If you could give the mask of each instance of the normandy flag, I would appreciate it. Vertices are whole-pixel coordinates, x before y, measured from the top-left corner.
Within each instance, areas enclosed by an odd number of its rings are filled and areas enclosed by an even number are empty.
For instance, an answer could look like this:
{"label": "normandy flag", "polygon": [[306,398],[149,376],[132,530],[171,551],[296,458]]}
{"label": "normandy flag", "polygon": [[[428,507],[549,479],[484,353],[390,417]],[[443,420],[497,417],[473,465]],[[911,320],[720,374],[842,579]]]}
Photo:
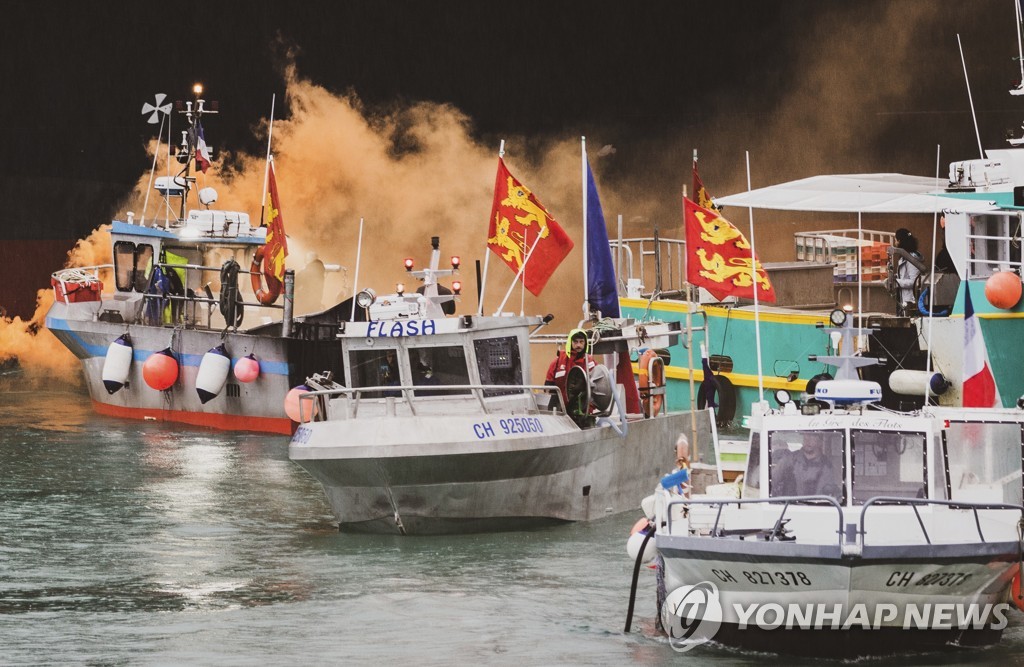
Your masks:
{"label": "normandy flag", "polygon": [[532,192],[510,174],[501,158],[499,158],[487,243],[489,248],[499,256],[520,278],[531,294],[539,295],[554,271],[573,248],[573,242],[537,199]]}
{"label": "normandy flag", "polygon": [[686,244],[687,248],[687,281],[696,286],[703,287],[719,300],[732,296],[753,299],[754,293],[751,265],[755,266],[758,301],[776,302],[776,294],[762,265],[752,253],[751,246],[743,234],[721,215],[698,205],[689,199],[684,198]]}
{"label": "normandy flag", "polygon": [[269,161],[267,200],[266,204],[267,218],[267,230],[265,252],[263,262],[263,272],[268,280],[273,279],[283,283],[285,268],[285,259],[288,253],[287,242],[281,210],[281,204],[276,183],[275,170],[273,158]]}
{"label": "normandy flag", "polygon": [[693,171],[693,187],[694,199],[697,205],[705,209],[713,211],[720,211],[719,207],[715,205],[704,185],[698,173],[696,154],[694,150]]}

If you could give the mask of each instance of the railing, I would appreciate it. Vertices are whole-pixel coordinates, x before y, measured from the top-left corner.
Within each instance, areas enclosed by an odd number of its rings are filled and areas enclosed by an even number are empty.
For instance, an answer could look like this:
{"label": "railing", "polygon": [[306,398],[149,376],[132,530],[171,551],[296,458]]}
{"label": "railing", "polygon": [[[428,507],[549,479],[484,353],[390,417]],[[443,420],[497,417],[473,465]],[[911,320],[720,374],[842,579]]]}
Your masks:
{"label": "railing", "polygon": [[[187,327],[200,327],[197,309],[201,303],[207,306],[205,329],[212,329],[213,312],[221,303],[221,295],[215,295],[209,288],[212,281],[204,283],[202,297],[198,293],[181,295],[167,294],[167,295],[133,291],[123,293],[138,293],[145,303],[154,300],[163,300],[183,303],[186,311],[183,323],[172,322],[167,324],[182,324]],[[90,274],[96,280],[100,280],[100,271],[114,271],[114,264],[106,264],[70,269],[63,269],[52,274],[52,278],[62,280],[61,276]],[[156,263],[162,269],[183,269],[185,273],[184,286],[189,285],[189,271],[213,272],[219,275],[221,267],[187,264]],[[251,307],[284,310],[284,304],[266,305],[254,300],[243,301],[236,302],[239,307]],[[239,268],[238,275],[251,275],[255,273]],[[100,304],[104,303],[101,293]],[[199,282],[203,282],[201,274]]]}
{"label": "railing", "polygon": [[768,541],[773,541],[778,534],[785,518],[786,513],[791,505],[799,503],[810,503],[827,505],[835,508],[838,514],[838,545],[842,548],[843,532],[843,508],[832,496],[816,495],[808,496],[795,496],[749,499],[680,499],[669,502],[666,507],[667,519],[667,527],[670,534],[672,527],[672,515],[671,508],[678,505],[687,506],[695,504],[713,506],[717,504],[718,508],[710,537],[721,538],[726,536],[719,534],[718,527],[724,505],[765,504],[783,504],[782,510],[768,536]]}
{"label": "railing", "polygon": [[[839,514],[838,529],[838,545],[842,548],[844,535],[843,524],[843,508],[832,496],[793,496],[751,499],[680,499],[669,502],[666,507],[667,521],[667,528],[670,534],[672,529],[672,507],[677,506],[702,505],[719,506],[709,537],[716,538],[726,538],[718,529],[723,508],[727,505],[760,504],[783,504],[783,508],[768,535],[768,541],[772,541],[779,535],[787,512],[791,505],[808,503],[829,505],[835,508]],[[911,506],[922,532],[926,544],[931,545],[931,540],[918,509],[922,505],[942,506],[951,509],[972,510],[979,539],[982,543],[986,542],[982,530],[978,511],[983,510],[1013,510],[1021,513],[1021,521],[1024,526],[1024,506],[1011,504],[989,503],[981,504],[933,499],[918,499],[878,496],[870,499],[861,506],[858,534],[862,545],[866,544],[865,521],[869,508],[883,505]]]}
{"label": "railing", "polygon": [[859,526],[859,532],[863,545],[866,536],[865,523],[866,516],[869,508],[875,506],[890,505],[911,506],[927,544],[931,546],[932,542],[917,507],[924,505],[944,506],[953,509],[972,510],[978,535],[981,542],[986,542],[982,531],[978,510],[1013,510],[1021,512],[1021,521],[1024,522],[1024,506],[1009,504],[987,504],[965,503],[961,501],[949,501],[934,499],[924,499],[878,496],[869,499],[862,505]]}
{"label": "railing", "polygon": [[[395,415],[395,399],[401,399],[408,407],[413,416],[417,415],[417,404],[430,403],[436,406],[439,392],[467,392],[458,396],[471,398],[468,403],[477,407],[476,414],[492,414],[507,405],[507,401],[491,401],[501,405],[490,405],[486,399],[526,398],[532,401],[532,410],[536,413],[542,412],[537,400],[537,394],[550,394],[547,405],[551,406],[551,396],[557,397],[557,412],[567,414],[560,390],[556,386],[540,385],[465,385],[395,385],[351,388],[343,387],[326,388],[303,393],[299,397],[299,413],[302,423],[309,421],[331,421],[331,399],[344,397],[349,399],[347,418],[356,418],[362,401],[374,401],[373,405],[378,405],[382,399],[389,415]],[[502,392],[491,396],[484,395],[489,391]]]}
{"label": "railing", "polygon": [[[650,276],[654,283],[645,297],[667,292],[681,292],[685,287],[684,265],[686,245],[684,240],[648,237],[637,237],[610,241],[610,247],[615,258],[616,268],[621,290],[630,279],[639,279],[643,282]],[[639,272],[635,271],[634,254],[639,265]],[[648,264],[649,258],[653,258],[654,267],[649,269]]]}

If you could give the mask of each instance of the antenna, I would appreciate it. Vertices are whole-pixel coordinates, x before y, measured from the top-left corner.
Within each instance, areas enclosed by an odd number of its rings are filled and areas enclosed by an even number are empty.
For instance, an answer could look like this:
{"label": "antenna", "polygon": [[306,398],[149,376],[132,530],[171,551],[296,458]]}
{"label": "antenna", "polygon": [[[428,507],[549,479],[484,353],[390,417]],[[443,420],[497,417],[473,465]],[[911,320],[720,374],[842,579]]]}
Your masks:
{"label": "antenna", "polygon": [[1022,16],[1022,11],[1018,0],[1013,0],[1015,8],[1015,20],[1017,33],[1018,49],[1018,61],[1020,68],[1020,79],[1017,86],[1009,91],[1011,95],[1024,95],[1024,46],[1022,46],[1022,42],[1021,25],[1024,20]]}
{"label": "antenna", "polygon": [[169,115],[172,107],[171,103],[162,104],[164,99],[168,96],[162,93],[155,94],[155,100],[153,104],[145,103],[142,107],[141,115],[151,114],[147,120],[148,124],[156,124],[161,121],[160,114]]}
{"label": "antenna", "polygon": [[980,138],[975,111],[973,103],[967,71],[959,32],[957,35],[958,45],[960,53],[971,110],[979,150],[980,158],[984,161],[985,157]]}

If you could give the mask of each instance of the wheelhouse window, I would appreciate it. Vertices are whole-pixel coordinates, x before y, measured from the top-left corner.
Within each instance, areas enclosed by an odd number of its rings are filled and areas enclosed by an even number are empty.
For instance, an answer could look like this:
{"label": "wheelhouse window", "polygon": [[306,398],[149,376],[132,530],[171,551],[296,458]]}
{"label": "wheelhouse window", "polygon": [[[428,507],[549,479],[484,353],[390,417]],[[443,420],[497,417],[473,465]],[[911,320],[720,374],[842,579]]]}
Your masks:
{"label": "wheelhouse window", "polygon": [[469,374],[464,349],[460,344],[456,346],[435,346],[410,348],[408,353],[413,385],[435,387],[431,389],[416,389],[414,396],[432,396],[470,393],[468,389],[444,389],[443,386],[464,385],[470,384]]}
{"label": "wheelhouse window", "polygon": [[769,497],[820,495],[830,496],[841,504],[845,502],[845,472],[843,446],[844,440],[843,430],[828,431],[774,431],[769,434]]}
{"label": "wheelhouse window", "polygon": [[927,486],[926,435],[922,433],[860,430],[851,430],[851,440],[853,459],[853,503],[862,504],[873,497],[880,496],[907,498],[927,498]]}
{"label": "wheelhouse window", "polygon": [[951,422],[946,432],[946,446],[949,472],[950,500],[956,501],[1022,504],[1022,480],[1021,475],[1022,443],[1020,426],[1016,423],[977,423]]}
{"label": "wheelhouse window", "polygon": [[353,388],[368,387],[395,387],[394,391],[386,389],[366,392],[361,395],[365,398],[380,398],[390,396],[398,397],[402,393],[396,388],[402,385],[398,351],[396,348],[373,348],[362,350],[354,350],[350,352],[351,374],[351,379]]}
{"label": "wheelhouse window", "polygon": [[1005,266],[1020,266],[1021,261],[1020,236],[1020,220],[1017,215],[984,214],[971,216],[969,236],[970,259],[968,272],[970,277],[987,277]]}
{"label": "wheelhouse window", "polygon": [[[480,383],[486,385],[507,385],[519,387],[523,384],[520,352],[517,338],[513,336],[475,340],[474,345],[478,368],[480,373]],[[519,390],[511,390],[491,389],[484,392],[486,397],[515,393]]]}
{"label": "wheelhouse window", "polygon": [[152,245],[142,243],[138,244],[126,241],[119,241],[114,244],[113,256],[114,262],[115,284],[118,291],[128,291],[145,292],[148,287],[149,280],[153,265],[154,249]]}
{"label": "wheelhouse window", "polygon": [[750,450],[748,455],[746,472],[744,476],[744,480],[743,498],[761,498],[760,485],[760,432],[752,433]]}

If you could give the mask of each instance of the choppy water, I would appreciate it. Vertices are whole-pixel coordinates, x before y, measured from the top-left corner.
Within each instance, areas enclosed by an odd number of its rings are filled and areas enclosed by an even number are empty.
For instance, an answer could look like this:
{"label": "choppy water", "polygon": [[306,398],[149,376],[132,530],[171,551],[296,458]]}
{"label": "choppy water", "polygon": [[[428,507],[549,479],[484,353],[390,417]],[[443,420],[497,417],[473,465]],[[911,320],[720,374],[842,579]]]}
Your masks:
{"label": "choppy water", "polygon": [[[287,459],[287,443],[283,437],[183,429],[153,422],[120,421],[92,414],[87,399],[77,394],[31,393],[0,392],[0,664],[375,664],[624,665],[777,663],[777,658],[702,647],[681,656],[653,632],[653,574],[643,571],[633,632],[623,633],[632,567],[624,549],[625,537],[640,513],[528,532],[423,538],[338,534],[319,485]],[[970,654],[919,656],[900,664],[1024,664],[1024,620],[1015,616],[1001,646]]]}

